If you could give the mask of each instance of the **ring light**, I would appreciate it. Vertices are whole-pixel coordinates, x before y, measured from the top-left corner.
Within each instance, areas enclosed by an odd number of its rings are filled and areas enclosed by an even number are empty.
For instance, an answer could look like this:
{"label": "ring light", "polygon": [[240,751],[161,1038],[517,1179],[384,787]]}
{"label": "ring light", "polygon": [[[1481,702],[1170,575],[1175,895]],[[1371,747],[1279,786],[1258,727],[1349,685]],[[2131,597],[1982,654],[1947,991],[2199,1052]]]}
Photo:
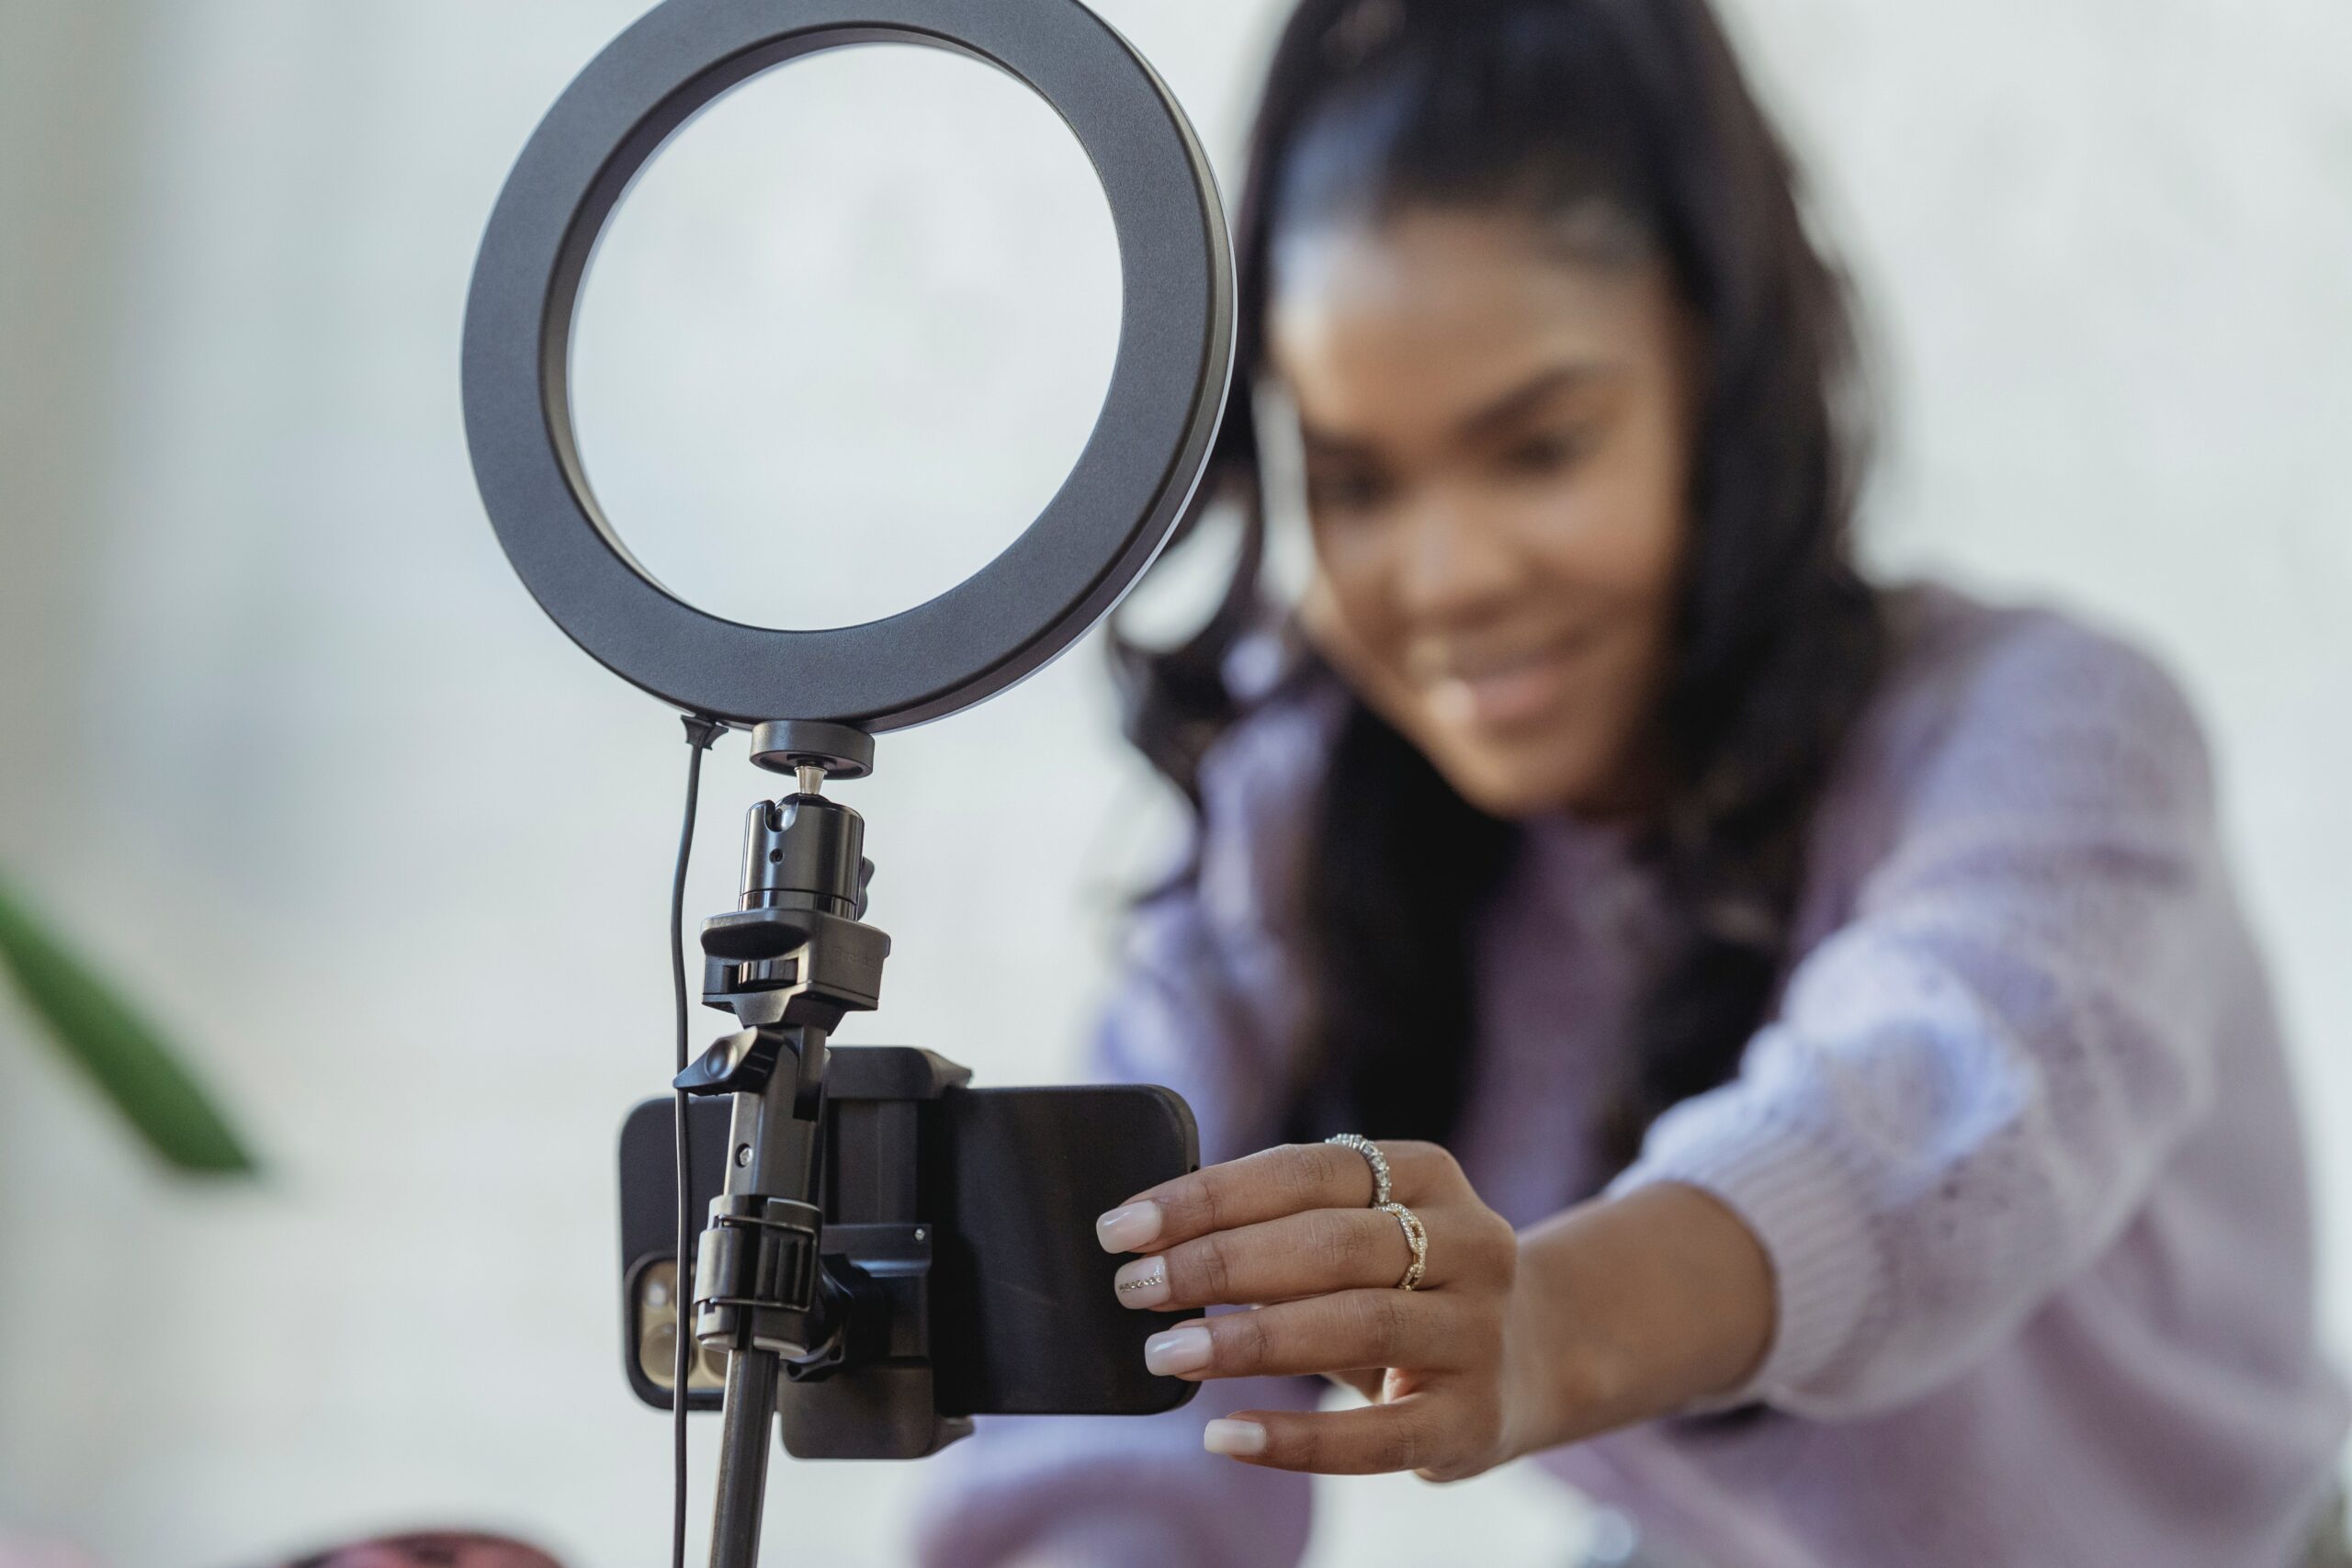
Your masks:
{"label": "ring light", "polygon": [[[1107,612],[1154,558],[1191,498],[1224,407],[1232,359],[1232,269],[1222,212],[1207,162],[1181,109],[1153,71],[1115,31],[1072,0],[668,0],[613,41],[562,94],[528,141],[496,203],[473,275],[464,329],[462,402],[476,480],[503,547],[541,607],[591,656],[634,684],[687,712],[741,727],[793,719],[878,733],[943,716],[985,700],[1056,658]],[[695,113],[771,66],[827,49],[877,41],[925,45],[960,52],[1001,68],[1038,93],[1070,127],[1102,183],[1119,247],[1122,289],[1120,337],[1103,407],[1072,472],[1030,526],[978,574],[921,605],[881,620],[820,631],[755,627],[709,615],[674,597],[635,561],[596,504],[578,456],[569,400],[569,355],[581,286],[601,233],[633,179]]]}

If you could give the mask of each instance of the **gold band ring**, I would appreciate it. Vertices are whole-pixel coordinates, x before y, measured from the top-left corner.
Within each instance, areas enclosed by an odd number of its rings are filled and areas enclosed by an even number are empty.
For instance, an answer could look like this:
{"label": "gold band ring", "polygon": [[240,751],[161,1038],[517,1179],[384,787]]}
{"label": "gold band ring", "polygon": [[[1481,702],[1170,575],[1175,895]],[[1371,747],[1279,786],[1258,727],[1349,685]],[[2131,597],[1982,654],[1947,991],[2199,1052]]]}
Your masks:
{"label": "gold band ring", "polygon": [[1411,1263],[1395,1288],[1409,1292],[1419,1288],[1426,1272],[1428,1244],[1426,1228],[1418,1215],[1404,1204],[1386,1201],[1375,1206],[1396,1217],[1401,1226],[1412,1254]]}

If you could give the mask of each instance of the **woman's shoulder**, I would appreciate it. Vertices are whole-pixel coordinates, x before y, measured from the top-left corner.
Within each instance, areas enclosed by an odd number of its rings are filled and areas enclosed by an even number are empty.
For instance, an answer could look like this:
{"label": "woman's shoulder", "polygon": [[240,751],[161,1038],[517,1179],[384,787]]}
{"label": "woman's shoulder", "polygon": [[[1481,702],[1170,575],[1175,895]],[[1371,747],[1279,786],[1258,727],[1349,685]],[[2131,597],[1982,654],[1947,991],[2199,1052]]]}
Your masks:
{"label": "woman's shoulder", "polygon": [[1996,604],[1940,583],[1916,583],[1886,593],[1891,651],[1887,671],[1841,766],[1840,795],[1877,795],[1913,818],[1924,812],[2009,810],[2045,813],[2148,809],[2201,815],[2211,809],[2211,765],[2200,725],[2178,682],[2160,660],[2129,637],[2070,611],[2037,604]]}
{"label": "woman's shoulder", "polygon": [[2177,683],[2158,659],[2128,636],[2075,611],[2031,602],[1996,603],[1939,581],[1921,581],[1889,588],[1884,594],[1894,651],[1885,694],[1899,703],[1959,699],[1985,694],[2017,695],[2019,683],[2059,698],[2075,694],[2093,703],[2127,694],[2184,706]]}

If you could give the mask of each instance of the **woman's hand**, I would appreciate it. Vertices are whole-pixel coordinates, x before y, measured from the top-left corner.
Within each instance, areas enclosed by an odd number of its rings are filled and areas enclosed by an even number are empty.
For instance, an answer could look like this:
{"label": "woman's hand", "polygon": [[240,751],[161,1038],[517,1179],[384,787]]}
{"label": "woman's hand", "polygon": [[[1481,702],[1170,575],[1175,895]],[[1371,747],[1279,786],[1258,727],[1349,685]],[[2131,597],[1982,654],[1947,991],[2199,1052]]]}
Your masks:
{"label": "woman's hand", "polygon": [[1772,1326],[1771,1273],[1759,1246],[1730,1210],[1694,1188],[1661,1186],[1577,1207],[1522,1235],[1480,1201],[1452,1156],[1432,1144],[1383,1141],[1396,1201],[1414,1212],[1427,1231],[1427,1269],[1417,1290],[1396,1289],[1414,1256],[1399,1218],[1369,1205],[1374,1185],[1368,1160],[1342,1145],[1289,1145],[1194,1173],[1141,1193],[1097,1222],[1105,1250],[1143,1254],[1119,1269],[1115,1283],[1125,1305],[1159,1310],[1250,1303],[1256,1309],[1194,1320],[1151,1338],[1145,1356],[1153,1372],[1186,1379],[1323,1373],[1358,1388],[1373,1404],[1341,1412],[1246,1412],[1209,1424],[1204,1441],[1211,1450],[1273,1468],[1340,1474],[1411,1470],[1432,1481],[1470,1477],[1522,1454],[1651,1416],[1736,1386],[1762,1358]]}
{"label": "woman's hand", "polygon": [[1428,1233],[1426,1273],[1415,1291],[1396,1289],[1414,1256],[1398,1217],[1368,1205],[1374,1187],[1368,1160],[1342,1145],[1306,1145],[1279,1147],[1164,1183],[1102,1218],[1097,1231],[1106,1250],[1147,1253],[1118,1270],[1120,1300],[1133,1308],[1180,1308],[1240,1303],[1264,1305],[1178,1326],[1149,1340],[1145,1359],[1154,1372],[1188,1379],[1326,1373],[1353,1385],[1375,1402],[1368,1408],[1329,1413],[1261,1413],[1210,1425],[1210,1449],[1278,1468],[1344,1474],[1413,1470],[1435,1480],[1474,1475],[1520,1452],[1517,1401],[1529,1381],[1515,1357],[1526,1347],[1510,1324],[1519,1248],[1511,1225],[1480,1201],[1451,1156],[1432,1144],[1384,1143],[1396,1201],[1416,1213]]}

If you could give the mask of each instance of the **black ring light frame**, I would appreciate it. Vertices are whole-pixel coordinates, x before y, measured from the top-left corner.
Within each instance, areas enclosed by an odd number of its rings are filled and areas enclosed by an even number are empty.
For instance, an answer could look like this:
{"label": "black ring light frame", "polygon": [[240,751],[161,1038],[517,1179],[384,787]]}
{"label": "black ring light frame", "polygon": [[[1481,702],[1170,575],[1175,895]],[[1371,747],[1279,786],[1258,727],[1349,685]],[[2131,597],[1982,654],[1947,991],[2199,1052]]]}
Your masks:
{"label": "black ring light frame", "polygon": [[[540,605],[578,645],[616,674],[684,711],[742,728],[787,719],[878,732],[941,717],[990,697],[1054,659],[1111,609],[1159,550],[1192,497],[1224,407],[1231,367],[1233,288],[1228,242],[1209,165],[1181,109],[1148,63],[1078,0],[665,0],[611,43],[562,94],[528,141],[496,203],[473,275],[463,338],[464,414],[479,489],[507,556]],[[933,45],[998,66],[1041,95],[1075,133],[1103,185],[1117,237],[1123,293],[1118,346],[1106,400],[1082,453],[1054,499],[1014,542],[973,577],[920,606],[879,621],[822,631],[757,628],[706,614],[669,593],[632,558],[595,504],[576,448],[569,401],[569,356],[579,292],[602,231],[636,175],[691,118],[731,88],[775,65],[827,49],[875,41]]]}

